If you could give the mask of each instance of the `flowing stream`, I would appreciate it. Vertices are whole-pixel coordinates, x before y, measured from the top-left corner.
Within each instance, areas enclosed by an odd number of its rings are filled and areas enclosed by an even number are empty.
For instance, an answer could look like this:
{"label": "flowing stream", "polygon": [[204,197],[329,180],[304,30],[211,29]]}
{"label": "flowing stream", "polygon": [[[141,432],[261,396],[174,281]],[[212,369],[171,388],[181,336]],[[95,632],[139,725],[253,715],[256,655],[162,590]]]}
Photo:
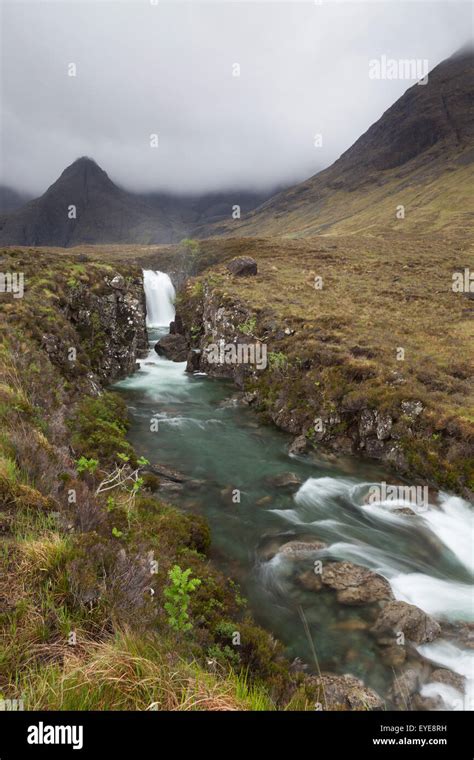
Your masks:
{"label": "flowing stream", "polygon": [[[135,374],[115,386],[126,398],[132,421],[130,440],[140,454],[155,462],[174,467],[190,479],[184,486],[162,492],[162,497],[184,509],[204,514],[210,524],[213,541],[213,559],[222,570],[239,581],[256,619],[284,643],[289,658],[299,657],[314,670],[313,645],[321,670],[353,674],[385,696],[393,677],[393,669],[384,664],[369,629],[374,619],[373,606],[340,606],[333,591],[307,591],[296,579],[319,559],[344,559],[373,569],[388,579],[396,598],[414,604],[439,620],[474,621],[473,596],[473,509],[463,498],[441,493],[437,504],[414,516],[394,512],[402,505],[391,502],[365,503],[370,486],[390,478],[382,469],[352,457],[329,463],[325,458],[291,456],[286,452],[290,437],[276,428],[260,425],[252,411],[233,400],[234,387],[228,382],[185,373],[185,365],[160,358],[152,348],[174,318],[174,288],[166,273],[144,271],[150,351]],[[442,638],[418,648],[422,656],[467,678],[467,689],[463,695],[449,685],[426,683],[421,694],[441,697],[447,709],[473,709],[473,652],[455,641]],[[297,558],[270,551],[275,546],[297,538],[323,540],[329,547]],[[275,476],[293,472],[302,483],[289,490],[274,483]],[[299,611],[303,609],[313,643],[309,643]],[[151,419],[158,420],[158,432],[151,432]]]}

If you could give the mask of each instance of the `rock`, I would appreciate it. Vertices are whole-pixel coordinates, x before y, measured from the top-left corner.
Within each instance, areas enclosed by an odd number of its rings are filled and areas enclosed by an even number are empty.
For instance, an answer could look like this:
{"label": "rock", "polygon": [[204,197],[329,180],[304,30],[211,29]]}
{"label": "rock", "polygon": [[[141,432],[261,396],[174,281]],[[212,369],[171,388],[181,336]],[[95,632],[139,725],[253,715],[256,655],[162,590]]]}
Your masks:
{"label": "rock", "polygon": [[302,454],[307,452],[309,448],[309,443],[307,439],[304,435],[300,435],[295,438],[290,444],[288,448],[288,454]]}
{"label": "rock", "polygon": [[201,351],[197,349],[192,349],[188,352],[187,357],[186,372],[191,373],[198,372],[200,369],[201,355]]}
{"label": "rock", "polygon": [[289,472],[281,473],[275,476],[270,476],[266,478],[266,481],[269,485],[280,488],[286,488],[299,487],[302,481],[295,473]]}
{"label": "rock", "polygon": [[313,592],[319,592],[323,587],[321,576],[320,574],[316,573],[312,570],[307,570],[296,577],[296,582],[305,590]]}
{"label": "rock", "polygon": [[391,667],[400,667],[405,662],[407,654],[406,649],[403,645],[394,644],[386,646],[380,646],[380,656],[385,664]]}
{"label": "rock", "polygon": [[169,330],[170,334],[184,334],[184,330],[182,318],[179,314],[176,313],[175,320],[171,322],[169,326]]}
{"label": "rock", "polygon": [[281,545],[278,550],[278,553],[286,556],[299,558],[303,555],[319,551],[326,548],[326,544],[320,541],[316,540],[305,541],[301,540],[294,540]]}
{"label": "rock", "polygon": [[112,278],[109,285],[115,289],[123,289],[125,286],[125,279],[122,275],[118,274]]}
{"label": "rock", "polygon": [[257,275],[257,262],[253,258],[246,256],[240,256],[232,259],[227,265],[228,271],[237,276],[242,276]]}
{"label": "rock", "polygon": [[184,362],[188,357],[188,345],[184,336],[176,334],[169,334],[162,337],[154,347],[157,354],[176,362]]}
{"label": "rock", "polygon": [[381,441],[388,439],[390,436],[391,429],[393,424],[393,420],[389,414],[376,413],[376,431],[377,439]]}
{"label": "rock", "polygon": [[381,710],[384,706],[384,701],[374,690],[364,685],[363,681],[351,675],[336,675],[324,673],[320,676],[311,677],[307,678],[317,690],[319,700],[324,710]]}
{"label": "rock", "polygon": [[399,709],[409,710],[411,696],[419,689],[420,683],[419,671],[415,668],[409,667],[402,674],[395,676],[388,693],[388,697]]}
{"label": "rock", "polygon": [[164,479],[170,481],[177,483],[183,483],[189,480],[187,477],[176,470],[161,464],[155,465],[146,465],[141,469],[145,472],[149,472],[154,475]]}
{"label": "rock", "polygon": [[254,403],[256,401],[257,397],[257,392],[245,392],[242,397],[242,403],[246,405],[250,405]]}
{"label": "rock", "polygon": [[421,401],[413,400],[406,400],[401,402],[401,409],[403,414],[413,420],[420,415],[423,410],[423,405]]}
{"label": "rock", "polygon": [[267,506],[267,505],[272,503],[272,497],[268,495],[261,498],[255,502],[256,507],[257,506]]}
{"label": "rock", "polygon": [[446,669],[440,668],[434,670],[429,678],[429,683],[442,683],[450,686],[459,691],[463,694],[465,689],[466,681],[465,677]]}
{"label": "rock", "polygon": [[385,450],[384,442],[376,437],[370,437],[365,440],[365,449],[367,456],[377,459],[381,459],[383,457]]}
{"label": "rock", "polygon": [[373,626],[372,631],[376,637],[387,643],[392,643],[400,633],[404,634],[405,638],[417,644],[431,642],[441,634],[441,627],[434,619],[415,606],[402,601],[391,601],[384,607]]}
{"label": "rock", "polygon": [[393,510],[392,511],[393,514],[399,514],[411,516],[415,516],[416,513],[411,508],[407,507],[403,507],[401,508],[397,508]]}
{"label": "rock", "polygon": [[361,566],[346,562],[331,562],[324,566],[322,578],[324,584],[337,592],[337,601],[344,604],[364,604],[393,598],[389,584],[383,577]]}

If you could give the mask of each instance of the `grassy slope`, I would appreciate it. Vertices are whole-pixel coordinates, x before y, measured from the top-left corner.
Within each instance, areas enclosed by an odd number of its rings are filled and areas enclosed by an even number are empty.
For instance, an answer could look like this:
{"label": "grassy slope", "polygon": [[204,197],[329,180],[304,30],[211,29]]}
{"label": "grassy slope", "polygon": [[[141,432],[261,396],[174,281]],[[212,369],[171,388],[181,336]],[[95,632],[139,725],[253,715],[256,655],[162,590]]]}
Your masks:
{"label": "grassy slope", "polygon": [[[70,377],[53,364],[39,343],[46,324],[64,339],[64,349],[81,342],[65,315],[68,299],[79,278],[92,288],[101,286],[111,266],[94,264],[78,269],[69,257],[11,251],[2,253],[4,271],[25,271],[27,287],[21,302],[4,293],[0,302],[2,325],[0,358],[0,693],[6,698],[24,697],[25,709],[244,709],[305,708],[308,699],[282,657],[280,645],[252,622],[236,587],[212,568],[205,557],[209,542],[208,528],[200,517],[185,515],[151,495],[157,479],[142,472],[140,486],[134,496],[125,485],[96,496],[97,484],[119,466],[130,472],[137,466],[136,456],[126,439],[127,419],[123,402],[111,393],[96,398],[86,394],[83,379],[92,368],[85,352]],[[163,604],[169,569],[175,564],[191,569],[202,585],[190,596],[191,632],[177,634],[171,630]],[[79,472],[79,458],[97,459],[95,470]],[[242,646],[232,647],[232,632],[240,631]],[[158,572],[150,574],[150,551],[158,563]],[[75,632],[77,642],[71,646],[70,633]],[[76,494],[76,503],[70,502],[71,488]]]}
{"label": "grassy slope", "polygon": [[[286,371],[258,373],[257,385],[268,398],[269,409],[279,398],[300,417],[302,427],[307,427],[323,407],[326,411],[367,407],[392,412],[406,399],[420,400],[425,407],[422,417],[423,433],[420,439],[410,435],[402,441],[408,460],[418,474],[451,488],[473,488],[474,395],[472,386],[473,300],[466,294],[452,292],[452,273],[468,266],[471,256],[469,244],[456,236],[399,236],[392,234],[384,238],[327,236],[301,241],[251,239],[227,241],[222,253],[250,254],[258,260],[259,273],[256,277],[232,278],[221,264],[202,276],[220,303],[240,303],[258,319],[253,334],[266,340],[269,351],[286,359]],[[203,259],[209,259],[214,241],[203,242]],[[296,332],[275,340],[275,332],[284,327]],[[315,276],[323,277],[323,290],[314,289]],[[405,350],[404,361],[396,360],[399,346]],[[449,450],[443,444],[453,434]]]}
{"label": "grassy slope", "polygon": [[[235,221],[207,228],[207,234],[222,234],[226,236],[282,236],[305,238],[324,233],[344,235],[357,233],[383,235],[388,232],[395,231],[400,233],[419,234],[422,229],[430,232],[457,233],[472,230],[474,207],[472,200],[472,192],[474,185],[474,164],[463,165],[463,155],[468,156],[473,151],[466,151],[449,162],[438,174],[424,164],[410,172],[396,168],[384,171],[373,177],[372,181],[350,191],[326,186],[321,181],[321,189],[317,192],[311,188],[311,180],[286,192],[280,208],[277,197],[272,207],[263,206],[258,212],[252,212]],[[397,209],[401,204],[405,207],[405,217],[402,221],[396,217]],[[302,192],[307,185],[308,192]]]}

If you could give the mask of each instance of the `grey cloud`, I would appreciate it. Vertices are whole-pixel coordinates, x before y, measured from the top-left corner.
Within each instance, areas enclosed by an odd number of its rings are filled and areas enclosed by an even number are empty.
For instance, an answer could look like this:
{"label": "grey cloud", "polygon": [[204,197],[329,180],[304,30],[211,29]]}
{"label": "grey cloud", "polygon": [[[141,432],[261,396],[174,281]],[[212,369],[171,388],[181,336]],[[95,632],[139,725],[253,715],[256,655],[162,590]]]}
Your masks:
{"label": "grey cloud", "polygon": [[[375,81],[368,78],[368,60],[384,54],[396,58],[427,58],[431,68],[465,43],[470,19],[470,4],[454,2],[321,3],[307,2],[159,2],[156,6],[145,0],[141,2],[5,2],[3,7],[2,138],[2,183],[37,193],[43,192],[65,167],[81,154],[93,157],[118,184],[137,191],[203,192],[234,187],[261,189],[301,180],[332,162],[413,83],[408,81]],[[159,133],[159,149],[150,148],[149,135]],[[77,64],[77,77],[67,77],[68,63]],[[323,148],[314,148],[314,134],[323,134]],[[240,63],[241,77],[232,77],[232,64]]]}

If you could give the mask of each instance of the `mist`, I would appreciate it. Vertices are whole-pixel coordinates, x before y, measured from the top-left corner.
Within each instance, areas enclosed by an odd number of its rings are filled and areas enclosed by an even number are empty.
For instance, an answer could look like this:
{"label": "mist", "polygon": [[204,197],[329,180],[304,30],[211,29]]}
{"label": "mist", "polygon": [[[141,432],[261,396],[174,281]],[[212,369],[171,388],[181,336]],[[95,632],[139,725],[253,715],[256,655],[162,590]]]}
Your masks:
{"label": "mist", "polygon": [[95,159],[117,184],[137,192],[201,193],[236,188],[261,191],[299,181],[334,162],[414,81],[370,79],[368,60],[381,57],[427,59],[430,70],[466,42],[471,16],[470,4],[453,2],[279,2],[114,2],[104,2],[4,2],[2,25],[2,88],[1,183],[34,194],[41,194],[74,159],[85,154]]}

